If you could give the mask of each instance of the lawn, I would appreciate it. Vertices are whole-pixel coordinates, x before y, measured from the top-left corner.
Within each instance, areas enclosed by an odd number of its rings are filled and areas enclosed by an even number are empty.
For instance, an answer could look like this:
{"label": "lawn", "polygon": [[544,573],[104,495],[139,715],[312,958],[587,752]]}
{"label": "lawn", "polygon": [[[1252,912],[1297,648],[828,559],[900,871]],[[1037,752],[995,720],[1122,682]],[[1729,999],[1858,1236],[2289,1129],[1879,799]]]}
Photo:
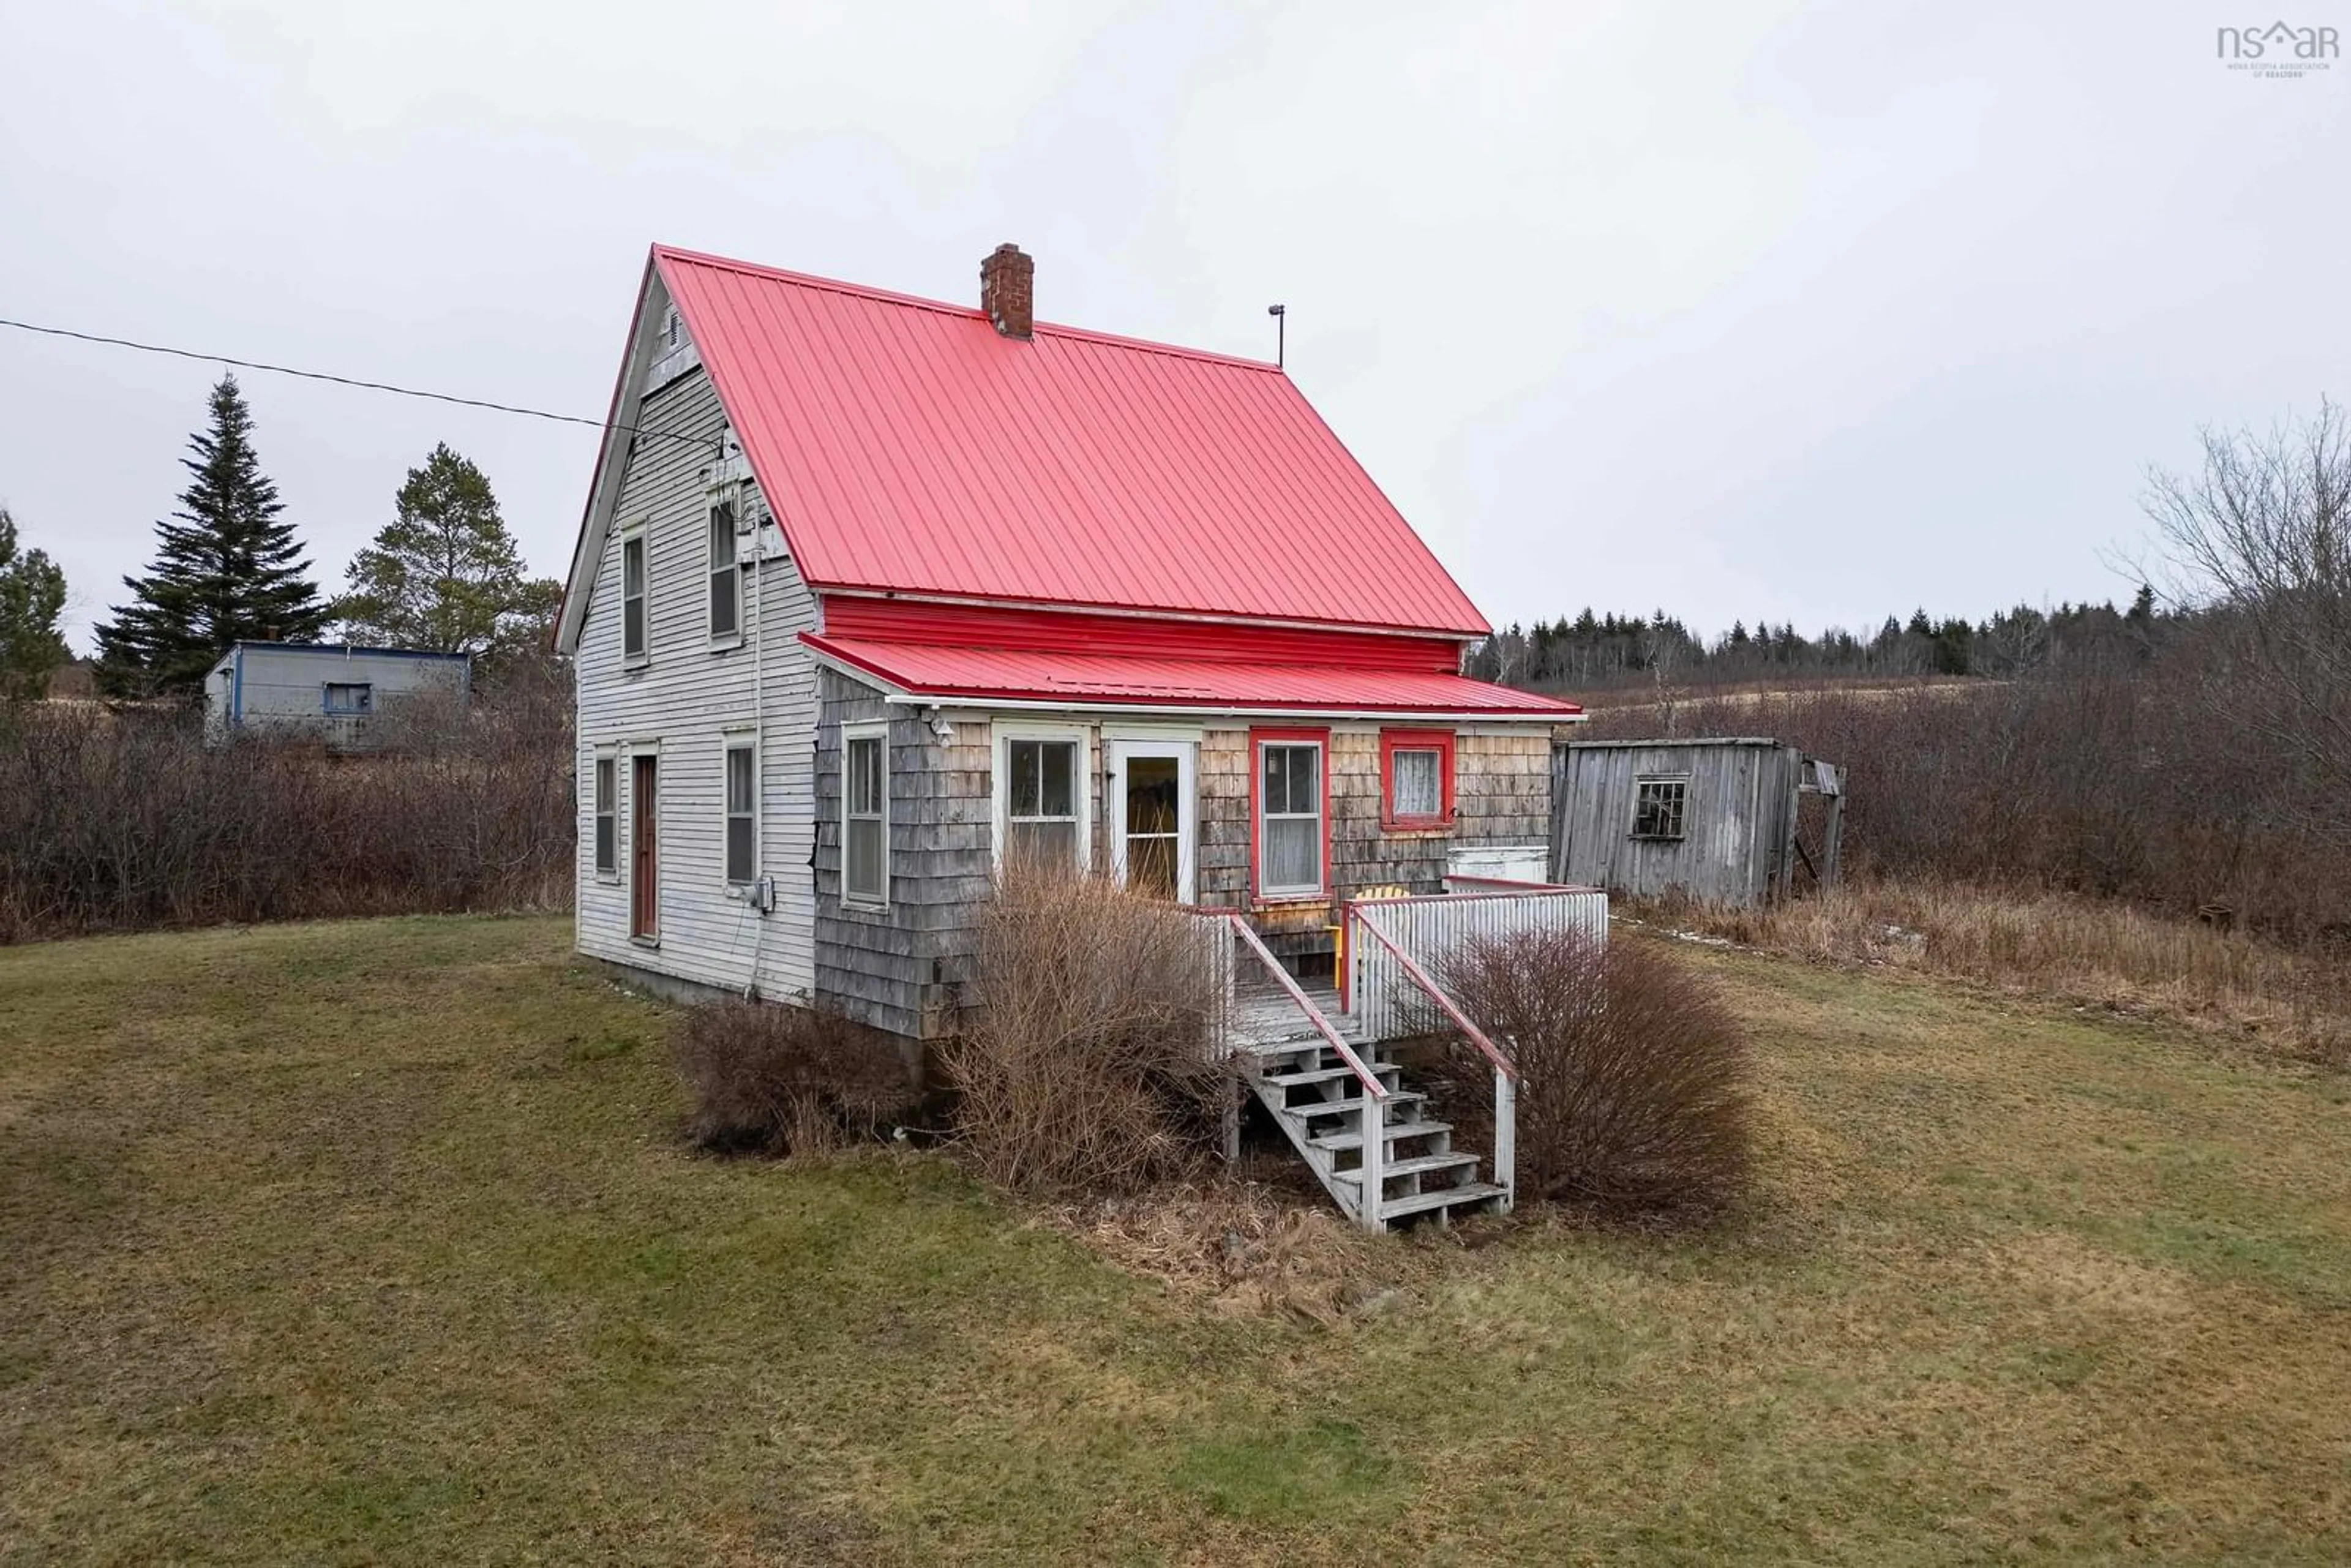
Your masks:
{"label": "lawn", "polygon": [[2351,1550],[2351,1080],[2241,1061],[2141,1023],[1988,999],[1947,986],[1692,949],[1753,1026],[1761,1049],[1765,1189],[1753,1215],[1704,1239],[1628,1236],[1532,1221],[1458,1242],[1398,1239],[1361,1249],[1384,1310],[1325,1322],[1239,1311],[1116,1264],[980,1191],[939,1155],[878,1154],[813,1167],[709,1161],[680,1147],[660,1010],[569,963],[564,921],[412,919],[111,938],[0,950],[0,1561],[1218,1562],[2236,1560],[2344,1562]]}

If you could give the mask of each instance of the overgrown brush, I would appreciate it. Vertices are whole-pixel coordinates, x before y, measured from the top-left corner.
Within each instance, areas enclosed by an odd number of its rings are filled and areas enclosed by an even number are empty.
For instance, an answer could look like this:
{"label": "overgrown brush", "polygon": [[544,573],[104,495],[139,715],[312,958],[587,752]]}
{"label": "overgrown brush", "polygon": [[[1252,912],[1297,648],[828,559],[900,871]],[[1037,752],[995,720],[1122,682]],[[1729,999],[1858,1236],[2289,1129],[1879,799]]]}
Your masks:
{"label": "overgrown brush", "polygon": [[956,1125],[960,1142],[986,1179],[1029,1192],[1124,1193],[1191,1170],[1214,1142],[1231,1080],[1211,1053],[1215,992],[1208,951],[1193,917],[1173,906],[1139,896],[1101,879],[1012,864],[977,924],[973,957],[976,995],[959,1035],[940,1050],[942,1067],[958,1096]]}
{"label": "overgrown brush", "polygon": [[[1659,1215],[1702,1218],[1733,1204],[1747,1191],[1751,1176],[1750,1054],[1742,1029],[1710,984],[1652,943],[1636,940],[1596,944],[1573,932],[1534,932],[1469,940],[1438,965],[1438,983],[1513,1061],[1520,1073],[1515,1116],[1516,1179],[1520,1198],[1575,1204],[1609,1216]],[[1491,1075],[1464,1055],[1450,1060],[1449,1098],[1469,1107],[1490,1102]]]}
{"label": "overgrown brush", "polygon": [[2351,962],[2331,954],[2294,951],[2214,921],[2181,918],[2081,895],[1943,883],[1863,881],[1819,895],[1757,909],[1729,909],[1675,900],[1637,911],[1641,918],[1802,959],[1906,969],[1967,979],[2019,992],[2148,1013],[2221,1032],[2241,1045],[2337,1067],[2351,1066]]}
{"label": "overgrown brush", "polygon": [[727,1000],[688,1008],[672,1027],[673,1061],[695,1101],[686,1133],[696,1145],[718,1154],[819,1154],[841,1144],[875,1139],[911,1115],[914,1100],[910,1075],[894,1049],[871,1030],[830,1013],[808,1008],[746,1000]]}
{"label": "overgrown brush", "polygon": [[208,747],[194,711],[39,705],[0,712],[0,941],[155,926],[360,915],[569,906],[576,839],[568,690],[558,674],[491,685],[469,710],[419,702],[407,716],[388,712],[381,726],[398,746],[372,756],[330,757],[314,741],[250,737]]}

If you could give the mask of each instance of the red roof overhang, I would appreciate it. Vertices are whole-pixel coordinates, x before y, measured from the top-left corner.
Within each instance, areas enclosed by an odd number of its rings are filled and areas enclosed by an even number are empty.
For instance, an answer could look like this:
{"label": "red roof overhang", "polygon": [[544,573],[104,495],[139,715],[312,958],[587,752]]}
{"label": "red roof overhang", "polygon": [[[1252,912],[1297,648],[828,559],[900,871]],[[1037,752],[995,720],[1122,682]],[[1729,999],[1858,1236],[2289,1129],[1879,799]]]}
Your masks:
{"label": "red roof overhang", "polygon": [[804,632],[799,641],[833,665],[904,694],[945,703],[1197,710],[1214,712],[1574,722],[1583,716],[1581,706],[1447,674],[1290,664],[1257,664],[1212,659],[1010,650],[837,638]]}

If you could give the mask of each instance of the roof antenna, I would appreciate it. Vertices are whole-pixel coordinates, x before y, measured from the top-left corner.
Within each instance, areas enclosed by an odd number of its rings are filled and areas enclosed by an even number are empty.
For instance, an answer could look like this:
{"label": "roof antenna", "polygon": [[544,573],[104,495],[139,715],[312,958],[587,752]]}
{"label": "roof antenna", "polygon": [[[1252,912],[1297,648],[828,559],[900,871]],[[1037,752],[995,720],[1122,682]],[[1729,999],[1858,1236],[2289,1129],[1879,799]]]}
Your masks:
{"label": "roof antenna", "polygon": [[1268,314],[1277,319],[1277,369],[1283,368],[1286,346],[1286,305],[1277,303],[1268,307]]}

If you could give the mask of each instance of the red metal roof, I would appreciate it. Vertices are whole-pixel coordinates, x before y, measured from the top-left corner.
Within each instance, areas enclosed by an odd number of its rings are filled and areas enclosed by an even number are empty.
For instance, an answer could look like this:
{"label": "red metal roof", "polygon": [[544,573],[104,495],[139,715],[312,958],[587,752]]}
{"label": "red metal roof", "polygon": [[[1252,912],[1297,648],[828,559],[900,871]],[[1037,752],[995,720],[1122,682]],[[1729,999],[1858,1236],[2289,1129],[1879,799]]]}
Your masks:
{"label": "red metal roof", "polygon": [[658,246],[653,255],[803,575],[812,585],[1120,610],[1224,615],[1477,635],[1489,629],[1463,592],[1291,382],[1275,366],[1040,323],[1027,342],[999,336],[982,312]]}
{"label": "red metal roof", "polygon": [[834,661],[913,694],[934,697],[1225,709],[1573,719],[1583,713],[1581,706],[1443,673],[1328,665],[1252,664],[1220,659],[1096,654],[893,643],[801,633],[801,642]]}

